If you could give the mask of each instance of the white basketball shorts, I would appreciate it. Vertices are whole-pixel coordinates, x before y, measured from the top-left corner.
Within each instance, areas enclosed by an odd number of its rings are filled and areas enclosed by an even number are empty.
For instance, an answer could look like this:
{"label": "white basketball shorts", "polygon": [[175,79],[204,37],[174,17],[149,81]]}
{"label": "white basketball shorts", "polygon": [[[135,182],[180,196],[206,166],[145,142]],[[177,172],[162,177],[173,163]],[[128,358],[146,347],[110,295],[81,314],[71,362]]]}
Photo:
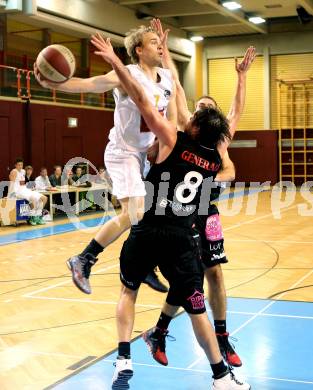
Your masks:
{"label": "white basketball shorts", "polygon": [[116,147],[116,145],[111,142],[109,142],[106,148],[104,156],[105,165],[113,183],[112,194],[114,195],[119,199],[134,197],[142,197],[146,195],[145,185],[142,179],[143,161],[145,153],[124,150]]}

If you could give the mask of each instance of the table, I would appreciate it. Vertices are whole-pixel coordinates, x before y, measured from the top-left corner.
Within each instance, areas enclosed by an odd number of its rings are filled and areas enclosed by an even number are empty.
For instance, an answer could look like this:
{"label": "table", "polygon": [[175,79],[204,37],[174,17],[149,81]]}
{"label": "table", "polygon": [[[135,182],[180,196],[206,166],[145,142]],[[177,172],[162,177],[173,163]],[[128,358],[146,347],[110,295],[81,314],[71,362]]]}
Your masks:
{"label": "table", "polygon": [[50,203],[50,214],[53,221],[53,209],[55,205],[53,203],[53,196],[58,194],[67,193],[75,193],[75,213],[77,216],[80,212],[79,207],[79,194],[85,192],[105,191],[105,201],[104,208],[105,212],[108,212],[109,205],[108,204],[108,192],[110,187],[104,184],[92,183],[92,187],[82,187],[65,185],[56,188],[56,190],[50,191],[43,190],[38,192],[49,197]]}

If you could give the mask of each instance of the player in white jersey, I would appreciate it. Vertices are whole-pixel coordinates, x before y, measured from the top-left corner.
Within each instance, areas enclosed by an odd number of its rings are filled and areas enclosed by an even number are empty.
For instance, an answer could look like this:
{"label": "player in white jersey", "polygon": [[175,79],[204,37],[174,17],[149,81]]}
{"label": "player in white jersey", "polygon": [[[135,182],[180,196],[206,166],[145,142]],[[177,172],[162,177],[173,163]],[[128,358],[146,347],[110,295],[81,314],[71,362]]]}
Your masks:
{"label": "player in white jersey", "polygon": [[18,199],[26,199],[30,204],[31,209],[30,214],[30,219],[29,221],[31,225],[43,225],[42,212],[43,208],[47,201],[47,197],[43,195],[36,191],[30,189],[26,187],[25,176],[25,171],[23,168],[23,159],[17,159],[15,163],[15,168],[11,171],[9,176],[10,182],[8,193],[8,197],[12,198],[14,197]]}
{"label": "player in white jersey", "polygon": [[[129,197],[143,197],[146,193],[144,184],[142,180],[142,166],[144,162],[142,152],[146,152],[149,147],[153,144],[155,137],[153,133],[148,129],[133,101],[119,89],[115,87],[114,92],[115,105],[114,120],[114,126],[111,130],[109,136],[110,141],[105,152],[105,163],[113,182],[113,195],[116,195],[118,199],[123,199]],[[170,71],[167,69],[157,68],[157,75],[159,82],[155,83],[143,70],[139,64],[126,66],[130,73],[143,87],[147,93],[149,99],[162,115],[166,115],[168,104],[172,94],[172,80]],[[137,222],[139,216],[131,214],[132,222]]]}
{"label": "player in white jersey", "polygon": [[[119,80],[114,71],[102,76],[98,76],[85,79],[79,78],[73,78],[61,84],[55,84],[42,80],[35,65],[35,74],[39,83],[44,87],[53,88],[67,92],[88,92],[101,93],[114,89],[116,108],[114,115],[114,126],[110,132],[109,141],[105,153],[105,163],[113,184],[113,194],[117,196],[122,206],[122,210],[120,214],[109,221],[103,226],[82,253],[69,259],[68,264],[72,272],[73,280],[76,285],[81,291],[90,294],[91,290],[89,280],[91,266],[97,261],[96,257],[108,245],[114,241],[133,224],[138,222],[143,217],[145,189],[142,179],[143,155],[152,144],[155,137],[145,124],[136,106],[123,90]],[[170,70],[161,69],[162,53],[162,43],[156,32],[150,27],[142,26],[131,31],[125,39],[126,49],[134,64],[128,65],[128,69],[134,78],[138,80],[148,94],[150,102],[164,115],[176,125],[176,113],[175,88],[172,82]]]}

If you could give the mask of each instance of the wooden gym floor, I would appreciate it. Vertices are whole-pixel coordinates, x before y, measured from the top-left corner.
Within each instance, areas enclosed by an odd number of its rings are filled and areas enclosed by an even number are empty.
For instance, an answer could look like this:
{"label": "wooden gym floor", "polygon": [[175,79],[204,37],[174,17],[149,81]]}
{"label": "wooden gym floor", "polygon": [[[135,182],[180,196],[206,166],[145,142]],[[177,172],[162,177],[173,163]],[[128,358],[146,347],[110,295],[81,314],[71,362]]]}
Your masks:
{"label": "wooden gym floor", "polygon": [[[91,279],[93,294],[89,296],[82,294],[72,284],[65,262],[68,257],[81,251],[94,235],[95,228],[80,230],[66,229],[68,221],[63,220],[38,228],[23,227],[13,228],[0,228],[0,386],[1,390],[28,390],[43,389],[49,386],[116,348],[115,305],[119,296],[119,251],[126,234],[104,251],[95,267]],[[229,214],[232,202],[243,206],[236,215],[222,216],[226,251],[230,262],[223,267],[228,296],[235,297],[270,299],[311,302],[313,295],[313,231],[312,216],[299,216],[298,205],[304,203],[312,207],[299,192],[295,193],[295,199],[281,210],[281,219],[274,218],[271,208],[272,191],[243,196],[239,191],[233,201],[220,200],[220,209]],[[153,326],[159,314],[164,296],[143,285],[139,294],[135,326],[133,337],[137,336],[144,330]],[[256,214],[251,215],[246,214],[248,202],[252,202],[258,198]],[[100,214],[80,218],[92,222]]]}

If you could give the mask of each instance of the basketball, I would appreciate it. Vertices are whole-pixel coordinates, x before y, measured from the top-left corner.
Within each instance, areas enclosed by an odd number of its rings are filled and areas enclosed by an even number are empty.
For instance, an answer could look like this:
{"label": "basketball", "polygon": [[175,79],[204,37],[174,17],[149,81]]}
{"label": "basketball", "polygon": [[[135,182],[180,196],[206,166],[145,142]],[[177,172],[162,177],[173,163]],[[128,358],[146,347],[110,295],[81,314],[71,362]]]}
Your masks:
{"label": "basketball", "polygon": [[76,64],[75,63],[75,58],[72,52],[66,47],[62,45],[57,44],[53,44],[48,46],[41,51],[38,55],[36,60],[36,64],[41,75],[45,79],[52,82],[56,83],[60,83],[64,82],[72,77],[75,71]]}

